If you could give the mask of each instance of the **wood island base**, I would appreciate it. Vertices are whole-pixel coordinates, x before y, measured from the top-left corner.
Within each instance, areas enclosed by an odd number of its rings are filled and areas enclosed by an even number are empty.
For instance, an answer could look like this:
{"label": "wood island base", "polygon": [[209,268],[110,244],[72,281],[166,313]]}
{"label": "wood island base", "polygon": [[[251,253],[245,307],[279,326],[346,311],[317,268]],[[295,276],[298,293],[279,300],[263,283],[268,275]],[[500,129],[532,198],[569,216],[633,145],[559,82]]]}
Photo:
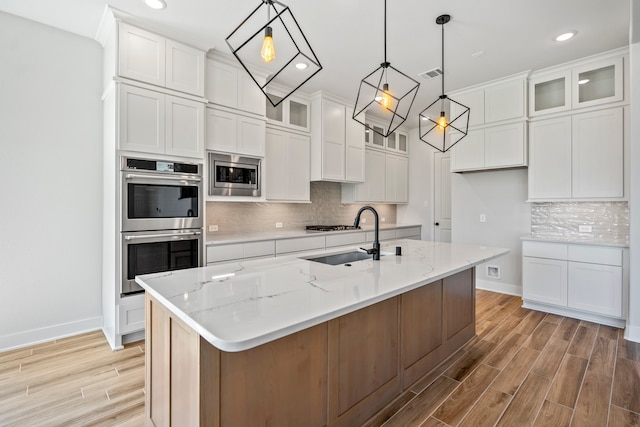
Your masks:
{"label": "wood island base", "polygon": [[367,307],[248,350],[239,352],[224,352],[213,346],[146,292],[146,424],[150,426],[310,426],[357,426],[365,423],[475,336],[475,276],[474,267]]}

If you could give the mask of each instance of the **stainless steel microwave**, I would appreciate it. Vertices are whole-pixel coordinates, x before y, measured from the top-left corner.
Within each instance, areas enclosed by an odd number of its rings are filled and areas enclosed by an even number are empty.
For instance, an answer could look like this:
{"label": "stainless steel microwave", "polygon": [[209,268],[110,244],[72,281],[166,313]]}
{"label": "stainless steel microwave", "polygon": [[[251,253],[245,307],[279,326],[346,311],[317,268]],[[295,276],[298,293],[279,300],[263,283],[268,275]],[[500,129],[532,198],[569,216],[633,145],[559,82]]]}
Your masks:
{"label": "stainless steel microwave", "polygon": [[208,191],[209,195],[222,196],[241,196],[260,197],[261,193],[261,159],[236,155],[209,152],[208,157],[209,189]]}

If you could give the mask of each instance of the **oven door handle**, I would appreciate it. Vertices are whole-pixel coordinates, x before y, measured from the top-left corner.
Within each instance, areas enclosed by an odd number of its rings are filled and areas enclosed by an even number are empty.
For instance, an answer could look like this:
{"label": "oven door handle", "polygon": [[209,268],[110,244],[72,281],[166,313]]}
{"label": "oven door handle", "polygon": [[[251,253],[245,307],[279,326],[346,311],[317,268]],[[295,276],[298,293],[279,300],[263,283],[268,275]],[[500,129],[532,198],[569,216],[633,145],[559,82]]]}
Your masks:
{"label": "oven door handle", "polygon": [[155,175],[137,174],[126,174],[124,179],[134,179],[138,178],[149,179],[158,179],[165,180],[195,182],[201,182],[202,180],[201,178],[197,177],[162,176]]}
{"label": "oven door handle", "polygon": [[200,235],[203,233],[199,231],[193,231],[195,232],[181,233],[152,234],[148,235],[135,235],[125,236],[124,239],[128,241],[142,239],[158,238],[175,237],[186,237]]}

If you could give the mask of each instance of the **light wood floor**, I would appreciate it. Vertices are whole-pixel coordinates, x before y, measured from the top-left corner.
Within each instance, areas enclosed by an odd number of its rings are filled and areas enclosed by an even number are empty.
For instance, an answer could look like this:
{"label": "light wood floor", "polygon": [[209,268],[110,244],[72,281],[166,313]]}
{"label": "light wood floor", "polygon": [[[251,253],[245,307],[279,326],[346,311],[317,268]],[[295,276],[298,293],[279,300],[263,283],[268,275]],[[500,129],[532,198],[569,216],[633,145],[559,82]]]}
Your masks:
{"label": "light wood floor", "polygon": [[[477,337],[431,374],[418,383],[372,422],[369,426],[537,426],[595,426],[599,427],[640,426],[640,344],[624,341],[621,330],[520,308],[521,298],[484,291],[477,291]],[[133,344],[118,352],[111,352],[100,331],[0,354],[0,426],[73,426],[77,425],[142,426],[144,407],[144,343]]]}

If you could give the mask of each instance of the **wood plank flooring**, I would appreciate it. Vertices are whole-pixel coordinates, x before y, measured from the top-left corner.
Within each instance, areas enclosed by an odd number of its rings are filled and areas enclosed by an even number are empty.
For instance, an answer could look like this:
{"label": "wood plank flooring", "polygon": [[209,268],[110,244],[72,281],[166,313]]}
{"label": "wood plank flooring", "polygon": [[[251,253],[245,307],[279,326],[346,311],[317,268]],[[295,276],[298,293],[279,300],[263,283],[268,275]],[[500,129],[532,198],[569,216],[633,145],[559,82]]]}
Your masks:
{"label": "wood plank flooring", "polygon": [[[479,290],[477,294],[477,336],[462,349],[420,381],[367,424],[368,427],[417,426],[552,426],[601,427],[640,426],[640,344],[624,341],[623,330],[521,308],[521,298]],[[100,331],[0,354],[0,426],[142,426],[144,411],[144,342],[135,343],[118,352],[111,351]]]}

